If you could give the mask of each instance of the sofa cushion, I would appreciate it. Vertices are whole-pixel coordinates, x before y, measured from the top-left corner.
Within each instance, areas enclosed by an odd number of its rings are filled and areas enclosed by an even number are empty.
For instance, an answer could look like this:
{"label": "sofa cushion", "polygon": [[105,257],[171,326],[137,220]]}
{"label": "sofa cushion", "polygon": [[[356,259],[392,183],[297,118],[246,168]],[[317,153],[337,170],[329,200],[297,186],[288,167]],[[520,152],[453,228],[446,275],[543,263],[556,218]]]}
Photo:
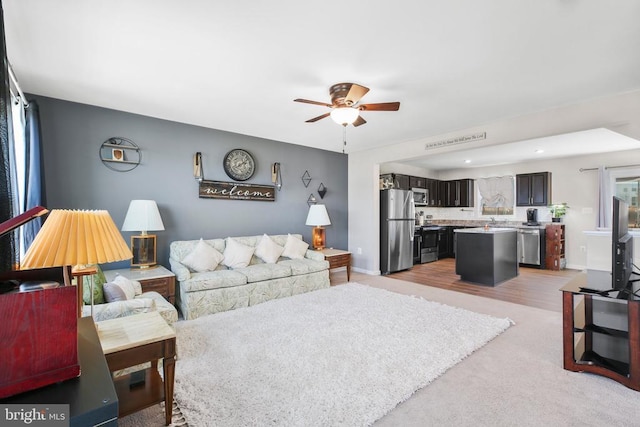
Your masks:
{"label": "sofa cushion", "polygon": [[223,262],[227,267],[235,269],[248,266],[255,250],[255,247],[248,246],[238,242],[232,238],[227,238],[226,245],[223,255],[224,257]]}
{"label": "sofa cushion", "polygon": [[190,269],[195,272],[214,271],[223,259],[223,255],[218,251],[207,243],[201,238],[196,246],[181,262]]}
{"label": "sofa cushion", "polygon": [[251,283],[286,277],[292,276],[292,270],[288,265],[272,264],[268,264],[264,263],[262,264],[249,265],[248,267],[236,269],[234,271],[245,275],[247,279],[247,283]]}
{"label": "sofa cushion", "polygon": [[317,261],[306,259],[291,259],[287,260],[278,261],[277,265],[288,266],[291,270],[293,276],[302,275],[325,270],[329,269],[329,265],[328,261]]}
{"label": "sofa cushion", "polygon": [[190,292],[239,286],[247,283],[247,276],[233,270],[218,270],[211,272],[193,273],[190,278],[184,281],[180,282],[180,286],[185,292]]}
{"label": "sofa cushion", "polygon": [[266,263],[276,263],[280,256],[284,250],[284,247],[279,245],[272,240],[268,235],[264,234],[260,241],[256,247],[255,251],[255,255],[261,259]]}
{"label": "sofa cushion", "polygon": [[293,259],[303,259],[309,246],[308,244],[299,238],[290,234],[289,234],[287,238],[286,242],[282,256],[287,257]]}

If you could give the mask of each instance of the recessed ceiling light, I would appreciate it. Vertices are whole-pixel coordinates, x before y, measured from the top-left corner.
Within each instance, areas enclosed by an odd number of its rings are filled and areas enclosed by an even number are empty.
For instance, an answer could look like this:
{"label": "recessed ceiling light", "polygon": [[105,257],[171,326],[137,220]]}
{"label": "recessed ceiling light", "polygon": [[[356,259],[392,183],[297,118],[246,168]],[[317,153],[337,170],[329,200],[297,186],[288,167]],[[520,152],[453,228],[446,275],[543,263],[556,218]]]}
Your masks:
{"label": "recessed ceiling light", "polygon": [[468,164],[469,163],[471,163],[471,160],[467,159],[463,161]]}
{"label": "recessed ceiling light", "polygon": [[538,154],[544,153],[544,150],[542,149],[537,149],[536,148],[535,153]]}

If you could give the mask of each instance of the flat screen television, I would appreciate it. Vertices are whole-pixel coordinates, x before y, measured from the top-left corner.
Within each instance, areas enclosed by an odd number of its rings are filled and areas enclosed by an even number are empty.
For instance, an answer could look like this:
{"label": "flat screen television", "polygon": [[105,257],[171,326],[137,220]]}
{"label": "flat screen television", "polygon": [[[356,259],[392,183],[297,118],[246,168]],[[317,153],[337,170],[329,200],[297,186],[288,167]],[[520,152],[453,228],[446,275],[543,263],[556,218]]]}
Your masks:
{"label": "flat screen television", "polygon": [[617,297],[621,299],[626,299],[630,297],[632,290],[630,279],[633,268],[633,239],[628,230],[629,205],[623,200],[614,196],[613,201],[612,230],[612,291],[618,291]]}

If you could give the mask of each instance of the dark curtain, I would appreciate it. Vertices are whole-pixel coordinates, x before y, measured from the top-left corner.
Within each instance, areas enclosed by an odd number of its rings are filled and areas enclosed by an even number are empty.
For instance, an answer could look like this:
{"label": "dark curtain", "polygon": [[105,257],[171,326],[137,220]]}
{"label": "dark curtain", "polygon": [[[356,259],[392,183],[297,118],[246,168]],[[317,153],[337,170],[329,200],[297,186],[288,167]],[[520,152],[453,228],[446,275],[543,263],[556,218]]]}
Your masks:
{"label": "dark curtain", "polygon": [[[13,205],[14,196],[12,185],[12,174],[10,158],[11,134],[11,99],[7,63],[4,24],[4,16],[1,2],[0,5],[0,55],[2,58],[2,65],[0,71],[0,223],[9,220],[15,216]],[[0,272],[11,270],[18,261],[17,257],[15,233],[8,233],[0,237]]]}
{"label": "dark curtain", "polygon": [[[30,101],[26,109],[25,139],[26,141],[26,171],[25,194],[24,206],[21,207],[24,212],[36,206],[44,206],[42,172],[39,111],[36,101]],[[23,227],[24,249],[29,248],[33,240],[40,229],[42,223],[41,216],[24,224]]]}

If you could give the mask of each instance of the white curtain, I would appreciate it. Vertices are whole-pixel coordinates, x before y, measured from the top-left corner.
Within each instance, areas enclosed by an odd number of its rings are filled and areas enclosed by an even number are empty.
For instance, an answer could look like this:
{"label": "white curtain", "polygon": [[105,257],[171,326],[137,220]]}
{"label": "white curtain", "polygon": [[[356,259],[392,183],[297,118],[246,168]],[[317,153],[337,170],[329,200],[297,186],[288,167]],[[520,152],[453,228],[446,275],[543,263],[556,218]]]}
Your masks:
{"label": "white curtain", "polygon": [[503,177],[499,177],[481,178],[477,180],[479,190],[481,197],[481,205],[486,207],[499,208],[514,208],[514,176],[505,176]]}
{"label": "white curtain", "polygon": [[597,222],[597,227],[604,228],[609,227],[611,222],[610,219],[610,201],[612,197],[611,180],[610,174],[604,165],[598,168],[598,186],[599,192]]}

